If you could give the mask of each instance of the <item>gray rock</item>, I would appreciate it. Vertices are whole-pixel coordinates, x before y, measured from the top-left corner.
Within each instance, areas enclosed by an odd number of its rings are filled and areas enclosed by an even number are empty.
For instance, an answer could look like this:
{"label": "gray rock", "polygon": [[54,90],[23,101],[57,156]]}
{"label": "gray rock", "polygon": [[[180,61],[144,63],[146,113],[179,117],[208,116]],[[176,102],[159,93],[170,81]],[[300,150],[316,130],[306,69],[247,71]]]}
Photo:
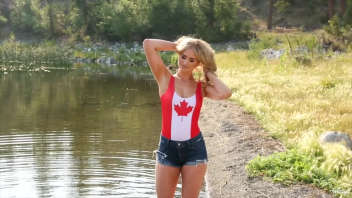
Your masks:
{"label": "gray rock", "polygon": [[352,150],[352,141],[349,135],[348,134],[336,131],[328,131],[320,135],[320,142],[323,143],[341,143],[347,147]]}
{"label": "gray rock", "polygon": [[285,50],[281,49],[280,50],[276,50],[269,48],[270,49],[265,49],[261,51],[262,58],[263,57],[267,59],[279,59],[285,52]]}
{"label": "gray rock", "polygon": [[103,56],[103,57],[98,58],[96,62],[99,64],[104,64],[106,61],[106,57]]}
{"label": "gray rock", "polygon": [[228,45],[226,51],[233,51],[235,49],[230,45]]}
{"label": "gray rock", "polygon": [[87,58],[87,60],[86,58],[84,62],[89,64],[92,63],[92,59]]}
{"label": "gray rock", "polygon": [[234,124],[230,122],[224,121],[226,122],[222,122],[221,125],[221,131],[226,132],[230,132],[239,131],[239,128]]}
{"label": "gray rock", "polygon": [[111,65],[111,57],[107,57],[105,61],[105,64],[110,65]]}

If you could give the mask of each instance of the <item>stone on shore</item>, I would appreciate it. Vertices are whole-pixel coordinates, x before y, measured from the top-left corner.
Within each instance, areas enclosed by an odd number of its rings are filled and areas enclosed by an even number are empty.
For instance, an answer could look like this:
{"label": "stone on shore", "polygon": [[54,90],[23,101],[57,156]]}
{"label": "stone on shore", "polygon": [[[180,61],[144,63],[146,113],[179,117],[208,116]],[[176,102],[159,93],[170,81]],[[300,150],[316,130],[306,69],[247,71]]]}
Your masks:
{"label": "stone on shore", "polygon": [[351,150],[352,150],[352,141],[349,135],[345,133],[337,131],[328,131],[320,135],[320,141],[322,144],[329,143],[340,143],[344,145]]}

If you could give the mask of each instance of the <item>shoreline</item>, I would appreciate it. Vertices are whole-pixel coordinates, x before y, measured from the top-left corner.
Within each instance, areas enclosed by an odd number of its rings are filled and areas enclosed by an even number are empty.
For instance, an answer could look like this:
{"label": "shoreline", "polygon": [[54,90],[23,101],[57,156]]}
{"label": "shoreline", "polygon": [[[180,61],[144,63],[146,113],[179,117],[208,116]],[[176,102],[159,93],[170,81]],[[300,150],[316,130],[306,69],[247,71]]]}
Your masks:
{"label": "shoreline", "polygon": [[268,197],[282,197],[286,198],[297,197],[313,197],[330,198],[334,197],[323,190],[308,184],[296,184],[288,186],[278,183],[274,183],[267,179],[260,177],[249,178],[245,168],[246,164],[252,159],[258,155],[270,155],[271,153],[284,151],[285,147],[277,140],[273,139],[258,123],[255,119],[253,115],[249,114],[231,100],[217,101],[205,99],[200,117],[199,124],[205,140],[207,148],[209,161],[208,168],[205,178],[206,194],[211,198]]}

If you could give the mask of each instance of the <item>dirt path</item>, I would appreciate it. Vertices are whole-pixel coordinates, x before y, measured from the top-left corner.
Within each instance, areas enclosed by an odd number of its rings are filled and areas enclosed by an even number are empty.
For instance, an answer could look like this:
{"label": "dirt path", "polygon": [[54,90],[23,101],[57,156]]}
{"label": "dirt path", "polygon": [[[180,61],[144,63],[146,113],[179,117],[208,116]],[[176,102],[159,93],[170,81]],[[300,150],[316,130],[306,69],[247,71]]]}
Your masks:
{"label": "dirt path", "polygon": [[199,123],[205,139],[208,151],[209,159],[208,170],[206,178],[209,193],[211,198],[268,198],[309,198],[330,198],[332,196],[321,190],[309,185],[293,185],[288,187],[258,178],[248,178],[247,174],[245,170],[245,165],[258,154],[265,155],[278,151],[284,150],[284,147],[276,140],[268,136],[255,120],[253,116],[248,114],[241,108],[230,101],[213,101],[205,98]]}

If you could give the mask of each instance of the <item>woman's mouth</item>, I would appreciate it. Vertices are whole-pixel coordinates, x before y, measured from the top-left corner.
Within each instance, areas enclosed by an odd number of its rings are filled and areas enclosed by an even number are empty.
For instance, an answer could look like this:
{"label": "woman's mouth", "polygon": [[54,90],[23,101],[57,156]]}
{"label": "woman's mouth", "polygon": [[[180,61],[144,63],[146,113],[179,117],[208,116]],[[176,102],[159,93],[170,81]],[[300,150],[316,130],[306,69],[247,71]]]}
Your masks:
{"label": "woman's mouth", "polygon": [[184,69],[185,68],[187,67],[183,65],[180,65],[179,67]]}

